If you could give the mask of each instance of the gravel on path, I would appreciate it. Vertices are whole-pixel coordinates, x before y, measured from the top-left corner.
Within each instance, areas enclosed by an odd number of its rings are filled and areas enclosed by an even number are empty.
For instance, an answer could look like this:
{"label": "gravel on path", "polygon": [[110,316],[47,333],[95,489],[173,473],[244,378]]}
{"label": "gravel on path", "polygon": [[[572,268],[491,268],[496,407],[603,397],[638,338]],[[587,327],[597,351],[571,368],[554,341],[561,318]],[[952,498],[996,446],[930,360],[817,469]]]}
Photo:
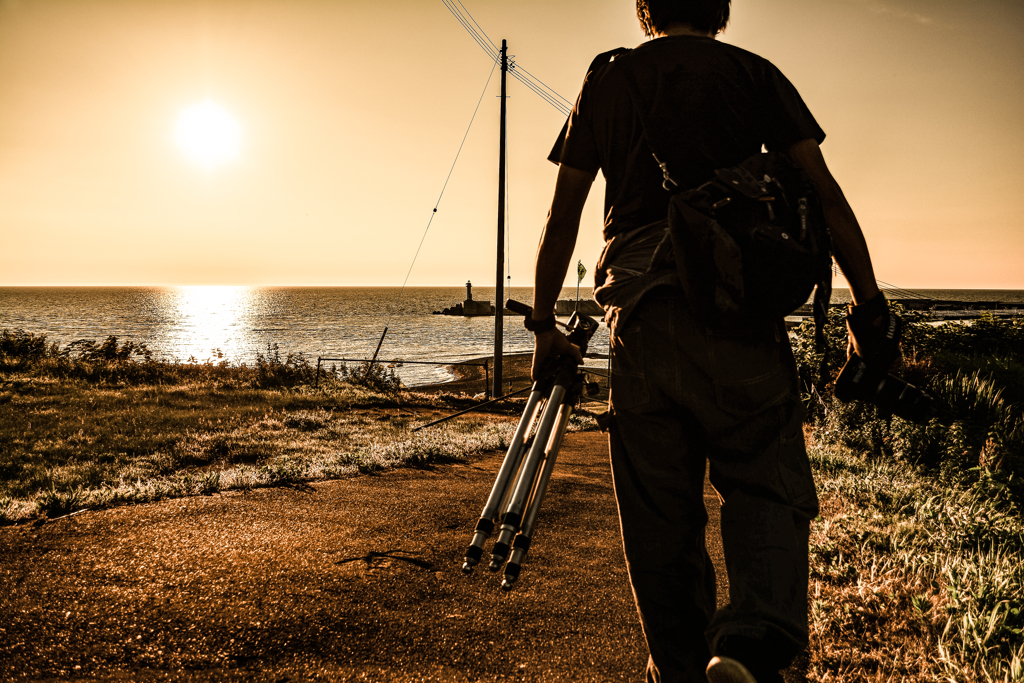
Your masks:
{"label": "gravel on path", "polygon": [[[482,454],[467,462],[361,476],[292,488],[266,489],[88,512],[42,525],[0,528],[0,680],[224,681],[642,681],[646,651],[625,572],[604,435],[586,432],[567,434],[518,587],[507,595],[499,589],[500,577],[480,567],[468,577],[460,572],[462,556],[503,454]],[[722,564],[715,504],[709,544],[719,568]]]}

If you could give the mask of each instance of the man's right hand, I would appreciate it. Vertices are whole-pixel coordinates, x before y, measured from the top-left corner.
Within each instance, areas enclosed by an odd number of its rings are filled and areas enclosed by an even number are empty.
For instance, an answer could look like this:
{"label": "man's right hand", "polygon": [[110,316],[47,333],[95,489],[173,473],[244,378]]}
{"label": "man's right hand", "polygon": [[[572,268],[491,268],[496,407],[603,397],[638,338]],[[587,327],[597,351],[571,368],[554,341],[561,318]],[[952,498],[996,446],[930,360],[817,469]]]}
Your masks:
{"label": "man's right hand", "polygon": [[567,337],[556,328],[535,335],[535,346],[531,372],[532,380],[537,382],[540,378],[540,371],[548,359],[554,359],[565,353],[571,354],[579,365],[583,363],[582,355],[578,347],[569,343]]}
{"label": "man's right hand", "polygon": [[888,369],[900,355],[900,344],[903,328],[902,320],[890,310],[883,294],[879,293],[862,304],[849,306],[847,317],[847,324],[849,335],[848,356],[855,354],[859,356],[870,366]]}

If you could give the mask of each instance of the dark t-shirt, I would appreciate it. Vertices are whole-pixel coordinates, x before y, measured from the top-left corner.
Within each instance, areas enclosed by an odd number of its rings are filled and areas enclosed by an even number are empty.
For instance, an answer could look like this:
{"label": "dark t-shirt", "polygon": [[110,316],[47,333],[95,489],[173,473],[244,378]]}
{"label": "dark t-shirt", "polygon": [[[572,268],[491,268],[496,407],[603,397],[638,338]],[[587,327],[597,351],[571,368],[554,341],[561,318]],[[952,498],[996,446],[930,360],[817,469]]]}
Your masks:
{"label": "dark t-shirt", "polygon": [[654,144],[680,189],[695,187],[709,179],[716,169],[733,166],[762,149],[784,151],[800,140],[812,138],[820,143],[825,136],[794,87],[774,65],[757,55],[710,38],[675,36],[656,39],[629,51],[621,49],[599,55],[592,63],[575,106],[548,159],[593,174],[602,169],[606,180],[604,238],[665,218],[670,194],[662,188],[662,174],[643,138],[643,128],[631,102],[624,77],[626,68],[632,73],[640,98],[647,105]]}

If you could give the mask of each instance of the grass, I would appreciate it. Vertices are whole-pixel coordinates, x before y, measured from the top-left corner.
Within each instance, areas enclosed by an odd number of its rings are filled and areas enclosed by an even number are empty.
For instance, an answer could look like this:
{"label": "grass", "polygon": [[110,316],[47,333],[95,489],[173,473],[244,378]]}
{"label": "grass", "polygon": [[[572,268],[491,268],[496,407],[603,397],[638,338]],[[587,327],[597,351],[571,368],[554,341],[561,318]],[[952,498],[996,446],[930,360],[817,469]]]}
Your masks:
{"label": "grass", "polygon": [[502,417],[470,415],[415,434],[408,427],[466,405],[465,398],[404,392],[391,371],[369,365],[327,370],[314,390],[315,370],[300,356],[281,357],[275,348],[251,367],[218,362],[175,364],[155,361],[146,348],[112,339],[98,345],[87,341],[63,348],[47,344],[44,337],[4,331],[0,335],[0,522],[22,521],[43,515],[52,518],[84,509],[266,486],[278,486],[405,466],[421,467],[462,458],[476,451],[505,448],[516,424],[511,406]]}
{"label": "grass", "polygon": [[1024,681],[1024,613],[1024,521],[1004,482],[990,476],[947,484],[896,461],[872,459],[841,446],[816,446],[810,449],[822,503],[822,516],[812,525],[810,591],[811,643],[808,655],[809,681]]}
{"label": "grass", "polygon": [[[831,386],[814,387],[818,356],[806,325],[794,344],[809,407],[810,454],[822,504],[822,515],[812,524],[809,607],[812,633],[806,664],[809,681],[914,681],[962,683],[1024,681],[1024,486],[1024,370],[1024,323],[984,319],[972,325],[953,323],[937,325],[908,317],[903,360],[894,373],[935,394],[941,409],[928,424],[917,425],[884,415],[868,404],[841,404],[831,394]],[[843,320],[833,311],[830,328],[831,377],[845,359]]]}

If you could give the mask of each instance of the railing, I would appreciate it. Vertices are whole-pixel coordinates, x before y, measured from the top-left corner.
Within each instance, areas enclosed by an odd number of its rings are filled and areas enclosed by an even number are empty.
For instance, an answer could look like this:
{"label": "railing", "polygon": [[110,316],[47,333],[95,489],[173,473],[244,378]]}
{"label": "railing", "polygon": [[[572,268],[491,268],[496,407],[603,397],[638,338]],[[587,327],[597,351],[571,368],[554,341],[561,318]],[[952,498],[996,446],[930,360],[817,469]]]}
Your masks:
{"label": "railing", "polygon": [[322,357],[318,356],[315,383],[315,388],[318,388],[319,379],[322,362],[329,361],[353,362],[375,364],[393,364],[398,365],[411,364],[415,364],[449,366],[457,365],[462,366],[483,367],[485,371],[485,396],[490,399],[489,359],[485,359],[481,362],[437,361],[424,361],[402,360],[398,359],[392,360],[376,360],[372,361],[365,359]]}
{"label": "railing", "polygon": [[[489,400],[491,396],[491,390],[489,370],[490,359],[485,359],[481,362],[439,361],[417,361],[396,359],[392,360],[377,360],[373,361],[363,358],[344,358],[322,357],[318,356],[314,387],[318,388],[320,372],[323,361],[334,362],[338,361],[377,364],[415,364],[449,366],[455,365],[477,367],[483,367],[485,372],[485,400]],[[603,378],[607,381],[610,373],[606,370],[585,366],[582,370],[586,373]],[[588,402],[607,403],[607,399],[596,399],[583,395],[580,402]],[[524,390],[519,390],[513,393],[517,394]]]}

